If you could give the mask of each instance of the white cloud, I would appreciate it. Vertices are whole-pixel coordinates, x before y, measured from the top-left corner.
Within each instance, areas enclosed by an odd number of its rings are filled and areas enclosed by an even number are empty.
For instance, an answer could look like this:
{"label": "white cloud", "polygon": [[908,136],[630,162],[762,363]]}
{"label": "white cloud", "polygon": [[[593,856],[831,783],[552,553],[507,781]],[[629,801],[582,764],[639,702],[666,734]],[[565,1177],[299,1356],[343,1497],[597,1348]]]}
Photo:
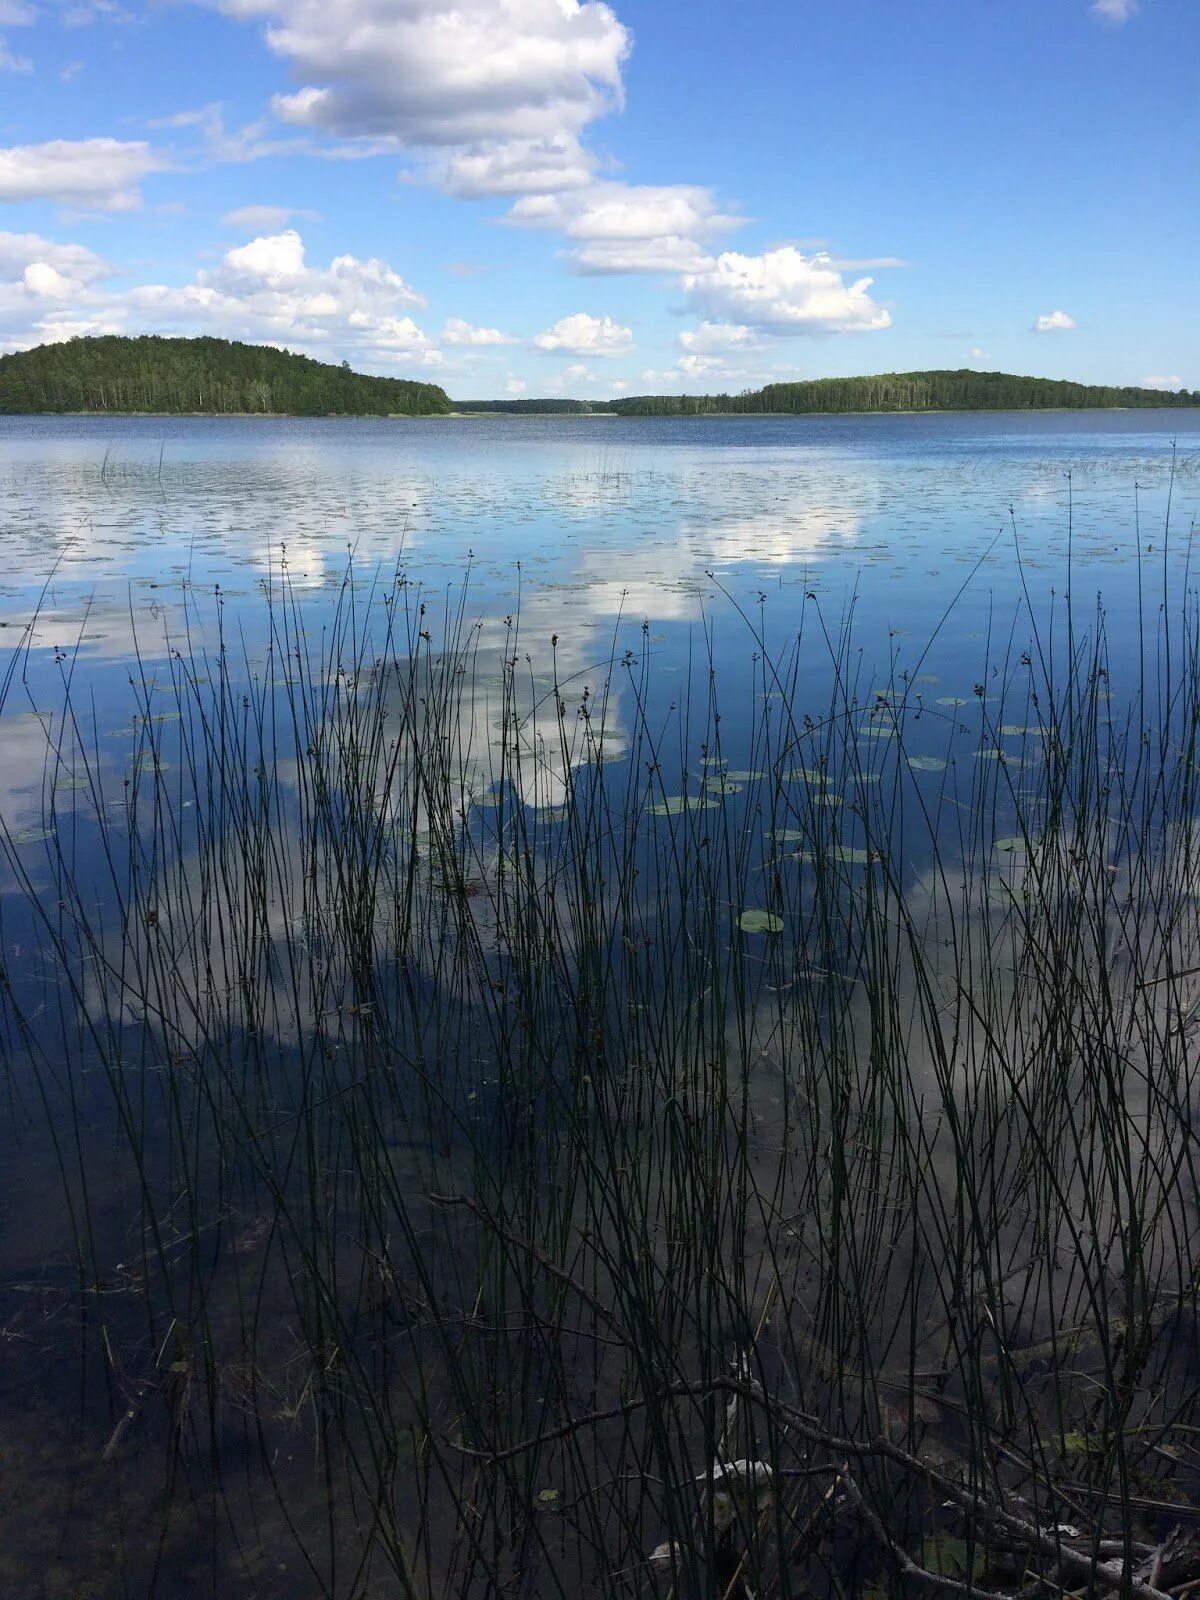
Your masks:
{"label": "white cloud", "polygon": [[520,140],[464,147],[437,158],[431,165],[431,174],[443,189],[462,198],[477,198],[491,195],[551,193],[589,183],[596,162],[573,134],[542,139]]}
{"label": "white cloud", "polygon": [[881,329],[890,326],[890,313],[872,300],[867,292],[874,280],[866,276],[847,285],[824,253],[808,257],[790,245],[755,256],[726,251],[702,271],[685,275],[684,286],[692,309],[713,321],[734,323],[781,335]]}
{"label": "white cloud", "polygon": [[265,19],[268,48],[290,64],[302,87],[273,101],[274,113],[284,121],[341,138],[391,141],[396,147],[449,152],[435,170],[456,193],[511,193],[586,181],[592,164],[578,147],[578,136],[590,122],[622,104],[621,67],[630,47],[629,35],[604,0],[455,0],[340,0],[336,5],[313,0],[222,0],[226,11],[245,20]]}
{"label": "white cloud", "polygon": [[1148,388],[1161,389],[1172,392],[1176,392],[1186,387],[1183,377],[1177,374],[1169,375],[1152,375],[1141,378],[1141,386]]}
{"label": "white cloud", "polygon": [[707,251],[694,240],[672,235],[643,240],[599,240],[591,241],[567,253],[567,259],[577,272],[591,276],[626,274],[666,275],[674,277],[703,270],[711,260]]}
{"label": "white cloud", "polygon": [[681,332],[677,337],[679,345],[685,350],[697,354],[750,350],[762,347],[764,341],[758,330],[745,325],[703,321],[698,328]]}
{"label": "white cloud", "polygon": [[222,225],[240,231],[258,234],[281,230],[294,217],[315,221],[321,221],[320,213],[309,210],[298,210],[281,206],[251,204],[230,211],[220,218]]}
{"label": "white cloud", "polygon": [[440,336],[440,343],[450,345],[473,346],[500,346],[514,344],[520,342],[514,337],[494,328],[475,326],[460,318],[451,317],[447,319]]}
{"label": "white cloud", "polygon": [[742,218],[719,211],[711,189],[694,185],[633,185],[605,181],[582,192],[518,201],[509,212],[512,221],[555,228],[575,240],[636,241],[666,236],[703,236],[741,225]]}
{"label": "white cloud", "polygon": [[82,245],[55,243],[35,234],[0,232],[0,282],[20,278],[29,267],[40,264],[53,268],[56,272],[82,286],[92,283],[108,275],[109,269],[104,261]]}
{"label": "white cloud", "polygon": [[720,207],[711,189],[696,185],[631,185],[607,180],[570,193],[523,196],[512,206],[507,216],[510,223],[560,232],[576,244],[566,257],[577,270],[589,274],[641,273],[679,275],[703,270],[712,260],[704,241],[742,225],[743,219]]}
{"label": "white cloud", "polygon": [[523,380],[516,378],[510,378],[505,385],[505,391],[509,396],[517,397],[527,394],[528,384]]}
{"label": "white cloud", "polygon": [[302,350],[327,360],[347,355],[370,367],[437,366],[442,352],[409,315],[409,308],[423,304],[422,297],[383,261],[341,255],[324,267],[309,264],[299,233],[289,231],[257,238],[226,253],[216,267],[199,272],[191,283],[180,285],[147,284],[114,292],[99,284],[105,265],[80,246],[55,246],[32,235],[0,235],[0,342],[11,347],[99,331],[208,333]]}
{"label": "white cloud", "polygon": [[1093,15],[1105,22],[1119,25],[1125,22],[1139,11],[1139,0],[1094,0],[1091,9]]}
{"label": "white cloud", "polygon": [[562,369],[548,386],[557,393],[569,388],[578,389],[584,385],[594,384],[597,380],[595,372],[584,363],[573,363]]}
{"label": "white cloud", "polygon": [[565,317],[534,339],[533,344],[539,351],[583,356],[620,356],[634,350],[632,330],[619,324],[609,317],[598,318],[583,312]]}
{"label": "white cloud", "polygon": [[1073,318],[1060,309],[1056,309],[1051,312],[1042,314],[1038,316],[1032,330],[1038,333],[1045,333],[1059,331],[1069,331],[1077,329],[1077,324]]}
{"label": "white cloud", "polygon": [[35,145],[0,147],[0,202],[49,199],[107,210],[130,210],[141,204],[137,185],[147,174],[165,169],[166,159],[142,141],[120,141],[108,137],[75,141],[57,140]]}
{"label": "white cloud", "polygon": [[79,317],[79,307],[99,296],[98,283],[110,272],[105,262],[81,245],[55,243],[38,235],[0,232],[0,348],[9,348],[71,336],[62,330],[68,324],[71,331],[110,331]]}
{"label": "white cloud", "polygon": [[35,10],[23,0],[0,0],[0,27],[16,27],[32,25],[35,20]]}

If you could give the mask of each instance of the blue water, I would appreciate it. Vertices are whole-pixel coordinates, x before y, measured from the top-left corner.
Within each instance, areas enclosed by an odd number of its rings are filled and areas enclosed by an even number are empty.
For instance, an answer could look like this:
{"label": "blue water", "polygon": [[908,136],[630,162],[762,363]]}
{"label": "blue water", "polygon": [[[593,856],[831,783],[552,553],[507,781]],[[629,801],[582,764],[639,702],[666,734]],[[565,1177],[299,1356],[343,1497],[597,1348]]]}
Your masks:
{"label": "blue water", "polygon": [[[0,1502],[21,1507],[7,1572],[57,1571],[53,1592],[149,1593],[111,1570],[114,1503],[132,1518],[131,1563],[152,1572],[163,1470],[149,1421],[132,1438],[121,1503],[102,1452],[142,1373],[156,1373],[161,1339],[144,1338],[138,1197],[112,1108],[118,1090],[140,1108],[173,1089],[171,1045],[159,1049],[155,1019],[110,998],[142,983],[130,953],[156,936],[113,906],[135,903],[137,883],[174,851],[184,858],[176,912],[197,884],[220,902],[226,866],[236,895],[240,840],[225,854],[218,824],[199,846],[191,776],[175,751],[181,715],[170,676],[183,658],[202,679],[183,707],[196,751],[220,663],[250,690],[270,664],[268,598],[290,597],[319,670],[351,603],[356,637],[382,646],[397,572],[436,653],[451,616],[480,624],[471,793],[483,803],[463,822],[482,840],[497,823],[489,776],[501,663],[517,637],[530,741],[557,724],[547,685],[558,683],[578,748],[583,704],[599,705],[616,785],[700,794],[710,775],[709,663],[721,705],[720,750],[732,774],[750,766],[753,731],[785,708],[762,654],[797,663],[775,756],[812,760],[785,732],[828,708],[834,675],[845,675],[864,767],[831,826],[851,853],[867,842],[854,804],[884,791],[918,799],[895,878],[918,879],[934,830],[948,869],[980,818],[995,837],[1018,832],[1009,784],[995,783],[979,807],[980,741],[1020,750],[1032,672],[1021,665],[1037,634],[1053,659],[1069,639],[1082,649],[1104,617],[1116,699],[1132,690],[1139,643],[1188,606],[1200,480],[1200,412],[757,419],[484,418],[390,422],[184,419],[0,419],[0,677],[0,921],[4,974],[23,1022],[0,1035],[8,1110],[0,1126],[0,1324],[13,1373],[0,1389],[0,1436],[23,1441],[0,1461]],[[78,1270],[61,1210],[61,1153],[33,1088],[41,1079],[71,1107],[60,1128],[84,1131],[65,1161],[71,1189],[77,1158],[91,1185],[89,1219],[120,1364],[80,1382],[69,1308]],[[754,839],[745,881],[764,902],[794,906],[805,865],[773,859],[779,840],[763,822],[772,776],[718,790],[737,835]],[[210,1555],[202,1507],[175,1535],[157,1593],[193,1596],[234,1557]],[[511,798],[548,815],[571,787],[600,781],[583,751],[575,764],[538,763],[533,787]],[[638,682],[646,684],[666,770],[651,779],[635,760]],[[280,1597],[313,1593],[298,1562],[287,1577],[276,1557],[288,1540],[266,1511],[261,1538]],[[883,690],[904,700],[907,771],[870,722]],[[775,820],[805,826],[820,805],[792,778]],[[195,939],[174,928],[185,1022],[187,965],[213,925],[197,919]],[[307,941],[272,900],[272,928],[305,960]],[[256,1219],[243,1217],[226,1252],[253,1261]],[[228,1041],[260,1049],[232,996]],[[212,1592],[258,1596],[262,1587],[212,1579]],[[212,1039],[224,998],[201,996]],[[162,777],[145,768],[148,738],[163,754]],[[281,1071],[300,1047],[280,1029]],[[301,1452],[271,1470],[299,1480]],[[1026,798],[1020,826],[1037,826],[1037,800]],[[165,720],[152,729],[132,718],[148,706]],[[791,876],[774,892],[761,865]],[[173,1188],[161,1209],[176,1229]]]}
{"label": "blue water", "polygon": [[[19,647],[20,678],[0,719],[0,811],[11,828],[36,827],[42,804],[36,728],[28,718],[61,700],[63,659],[104,727],[128,721],[130,664],[153,674],[175,649],[211,644],[218,621],[251,667],[266,649],[265,587],[286,578],[315,640],[342,592],[349,561],[364,592],[401,570],[430,596],[431,615],[458,601],[469,568],[468,613],[499,648],[502,618],[519,613],[522,648],[538,671],[556,634],[560,677],[591,686],[615,651],[653,649],[658,682],[686,672],[689,659],[712,654],[727,708],[747,691],[755,647],[745,612],[774,652],[789,645],[806,611],[814,704],[823,698],[822,638],[851,626],[863,691],[905,675],[925,677],[924,699],[965,698],[1004,649],[1025,647],[1033,613],[1042,629],[1068,604],[1085,629],[1101,603],[1117,650],[1151,616],[1184,604],[1200,485],[1200,411],[1151,412],[787,418],[625,419],[602,417],[387,420],[0,418],[0,662]],[[625,710],[611,703],[614,737]]]}

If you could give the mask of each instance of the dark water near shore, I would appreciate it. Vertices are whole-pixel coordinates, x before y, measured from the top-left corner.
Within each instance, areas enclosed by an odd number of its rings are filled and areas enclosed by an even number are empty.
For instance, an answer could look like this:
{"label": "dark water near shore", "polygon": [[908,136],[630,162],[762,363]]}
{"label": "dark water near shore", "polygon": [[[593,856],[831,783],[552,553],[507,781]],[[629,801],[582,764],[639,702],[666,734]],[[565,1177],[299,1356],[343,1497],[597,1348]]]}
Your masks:
{"label": "dark water near shore", "polygon": [[[1200,488],[1200,414],[1161,412],[665,420],[502,418],[397,422],[181,419],[0,419],[0,671],[12,667],[0,720],[0,937],[5,981],[19,998],[22,1026],[6,1033],[0,1114],[0,1597],[232,1594],[302,1600],[322,1590],[299,1561],[248,1419],[261,1413],[250,1361],[223,1388],[223,1479],[149,1444],[150,1376],[179,1436],[189,1405],[170,1391],[175,1322],[142,1314],[143,1250],[124,1142],[141,1090],[116,1113],[107,1068],[115,1050],[133,1082],[168,1070],[133,1010],[103,1013],[119,1044],[96,1023],[103,976],[79,978],[63,1003],[61,949],[46,941],[67,860],[106,961],[129,935],[115,906],[142,870],[126,840],[142,821],[155,852],[198,856],[187,712],[181,717],[171,675],[185,659],[196,688],[222,680],[253,695],[271,671],[273,706],[290,684],[267,603],[287,602],[302,631],[288,638],[335,681],[350,615],[362,662],[394,658],[395,575],[435,656],[451,636],[475,638],[473,699],[459,710],[463,827],[487,847],[504,751],[505,661],[520,656],[520,744],[532,757],[511,798],[552,827],[566,798],[590,784],[598,742],[587,707],[602,706],[603,755],[634,792],[647,766],[638,721],[666,729],[664,797],[717,795],[755,847],[744,881],[765,882],[755,731],[765,706],[820,721],[835,682],[861,713],[862,783],[887,780],[889,705],[905,704],[904,759],[921,806],[954,844],[976,789],[981,742],[1008,749],[1015,774],[1034,718],[1020,670],[1036,629],[1052,659],[1104,628],[1115,667],[1189,597]],[[282,1304],[282,1281],[252,1276],[271,1226],[223,1175],[212,1208],[228,1218],[222,1249],[195,1246],[186,1215],[164,1212],[192,1257],[176,1316],[221,1273],[212,1341],[232,1340],[247,1299]],[[274,1035],[281,1084],[302,1074],[320,1013],[298,1006],[257,1020],[231,1008],[230,1039]],[[270,1399],[281,1437],[270,1470],[286,1483],[312,1465],[287,1430],[309,1401],[301,1376]],[[83,1269],[61,1179],[80,1160],[89,1171],[91,1248],[104,1273]],[[1000,787],[987,804],[994,838],[1017,833],[1021,797]],[[288,1334],[268,1319],[257,1352],[264,1370],[289,1371]],[[129,794],[141,784],[175,797],[180,832]],[[720,712],[720,764],[708,748],[710,667]],[[900,882],[918,883],[929,861],[915,846],[896,866]],[[796,651],[786,690],[762,665]],[[573,730],[568,749],[556,740],[560,695]],[[860,849],[848,792],[843,848]],[[301,787],[293,772],[281,784],[283,815]],[[41,1105],[29,1063],[51,1084]],[[151,1158],[145,1189],[167,1183]],[[643,669],[651,712],[632,684]],[[196,1185],[210,1181],[197,1143]],[[338,1027],[358,1039],[348,1006]]]}

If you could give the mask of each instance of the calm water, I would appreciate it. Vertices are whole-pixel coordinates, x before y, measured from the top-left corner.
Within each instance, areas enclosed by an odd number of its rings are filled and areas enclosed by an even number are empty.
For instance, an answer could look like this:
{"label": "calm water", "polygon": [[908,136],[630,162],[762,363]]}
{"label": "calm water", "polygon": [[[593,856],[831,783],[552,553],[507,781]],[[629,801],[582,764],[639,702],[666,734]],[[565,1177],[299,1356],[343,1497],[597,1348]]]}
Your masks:
{"label": "calm water", "polygon": [[[539,760],[516,800],[551,819],[593,758],[578,713],[603,706],[605,759],[617,767],[636,746],[634,677],[643,666],[657,726],[672,729],[666,790],[700,793],[705,717],[680,721],[677,708],[717,678],[723,758],[732,775],[755,764],[748,742],[762,705],[777,695],[760,657],[798,649],[794,714],[821,716],[835,673],[849,677],[871,751],[870,708],[900,691],[915,711],[904,742],[929,814],[960,817],[982,723],[1005,721],[1003,695],[1036,629],[1051,651],[1090,634],[1101,606],[1115,664],[1158,613],[1184,606],[1200,497],[1200,412],[812,419],[498,419],[391,421],[0,419],[0,665],[11,671],[0,721],[0,939],[23,1024],[6,1035],[0,1137],[0,1528],[0,1595],[233,1594],[305,1597],[318,1591],[276,1555],[292,1538],[251,1455],[233,1461],[254,1501],[253,1540],[201,1470],[172,1464],[172,1497],[192,1510],[167,1524],[154,1514],[164,1467],[140,1421],[143,1394],[168,1392],[161,1326],[143,1328],[129,1174],[106,1075],[116,1033],[148,1020],[99,1003],[104,976],[73,978],[77,1009],[62,1000],[63,947],[46,942],[68,863],[99,969],[131,944],[113,909],[144,867],[127,836],[144,824],[148,853],[179,851],[184,897],[222,845],[130,808],[129,787],[157,770],[136,712],[149,709],[166,793],[186,763],[169,673],[177,659],[225,661],[233,683],[252,691],[271,662],[269,598],[291,597],[315,659],[336,678],[328,641],[353,607],[355,637],[382,645],[397,571],[438,649],[449,614],[478,627],[476,698],[462,715],[464,828],[490,828],[504,659],[520,641],[523,738]],[[80,1332],[72,1294],[78,1278],[59,1174],[78,1157],[90,1172],[91,1251],[107,1265]],[[40,1118],[31,1061],[89,1127],[76,1153]],[[284,1079],[320,1017],[297,1006],[277,1028]],[[237,1262],[265,1249],[262,1218],[247,1209],[229,1235]],[[758,840],[749,772],[718,791]],[[555,681],[571,714],[571,750],[556,750]],[[988,816],[997,837],[1016,830],[1001,793]],[[102,1323],[110,1362],[79,1363]],[[230,1029],[257,1036],[266,1026],[231,1012]],[[917,854],[899,872],[914,882],[927,865]],[[113,1432],[127,1406],[135,1416],[127,1436]],[[848,795],[844,842],[857,848]]]}
{"label": "calm water", "polygon": [[[470,561],[468,613],[494,622],[520,606],[524,648],[535,655],[557,633],[562,674],[591,672],[614,648],[639,648],[640,623],[649,621],[662,668],[679,671],[703,624],[725,684],[738,685],[752,647],[730,601],[756,611],[763,595],[768,639],[788,639],[810,595],[833,630],[853,611],[866,675],[916,668],[937,674],[950,697],[968,693],[982,664],[985,642],[1018,627],[1022,572],[1037,609],[1073,585],[1076,614],[1087,616],[1100,597],[1116,638],[1166,595],[1182,599],[1200,490],[1200,413],[1154,413],[662,420],[510,418],[412,422],[166,419],[0,419],[0,632],[15,643],[37,609],[27,674],[35,710],[45,665],[64,649],[106,713],[120,714],[129,661],[160,662],[188,627],[201,633],[213,623],[218,588],[224,622],[253,647],[266,636],[261,586],[286,572],[314,636],[339,594],[351,554],[360,580],[402,569],[434,595],[458,591]],[[21,749],[13,745],[0,800],[11,827],[31,821],[20,787]]]}

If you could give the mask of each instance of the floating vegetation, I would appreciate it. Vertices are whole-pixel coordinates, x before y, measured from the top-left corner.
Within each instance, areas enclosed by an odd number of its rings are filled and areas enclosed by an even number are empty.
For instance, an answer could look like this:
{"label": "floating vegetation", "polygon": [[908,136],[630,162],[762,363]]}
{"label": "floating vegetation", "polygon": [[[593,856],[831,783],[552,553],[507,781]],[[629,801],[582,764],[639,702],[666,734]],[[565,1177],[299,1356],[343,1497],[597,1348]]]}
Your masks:
{"label": "floating vegetation", "polygon": [[708,808],[713,803],[702,796],[690,796],[686,794],[677,794],[663,797],[648,804],[647,811],[652,815],[662,817],[673,817]]}
{"label": "floating vegetation", "polygon": [[799,851],[795,852],[795,858],[810,864],[820,864],[826,862],[833,862],[845,865],[868,865],[873,858],[871,852],[864,848],[846,845],[834,841],[819,849]]}
{"label": "floating vegetation", "polygon": [[742,910],[738,918],[738,926],[743,932],[753,934],[763,933],[776,935],[782,932],[786,924],[782,917],[768,910],[752,908]]}
{"label": "floating vegetation", "polygon": [[940,772],[945,770],[947,764],[944,759],[925,754],[918,754],[904,757],[911,770],[922,772]]}

